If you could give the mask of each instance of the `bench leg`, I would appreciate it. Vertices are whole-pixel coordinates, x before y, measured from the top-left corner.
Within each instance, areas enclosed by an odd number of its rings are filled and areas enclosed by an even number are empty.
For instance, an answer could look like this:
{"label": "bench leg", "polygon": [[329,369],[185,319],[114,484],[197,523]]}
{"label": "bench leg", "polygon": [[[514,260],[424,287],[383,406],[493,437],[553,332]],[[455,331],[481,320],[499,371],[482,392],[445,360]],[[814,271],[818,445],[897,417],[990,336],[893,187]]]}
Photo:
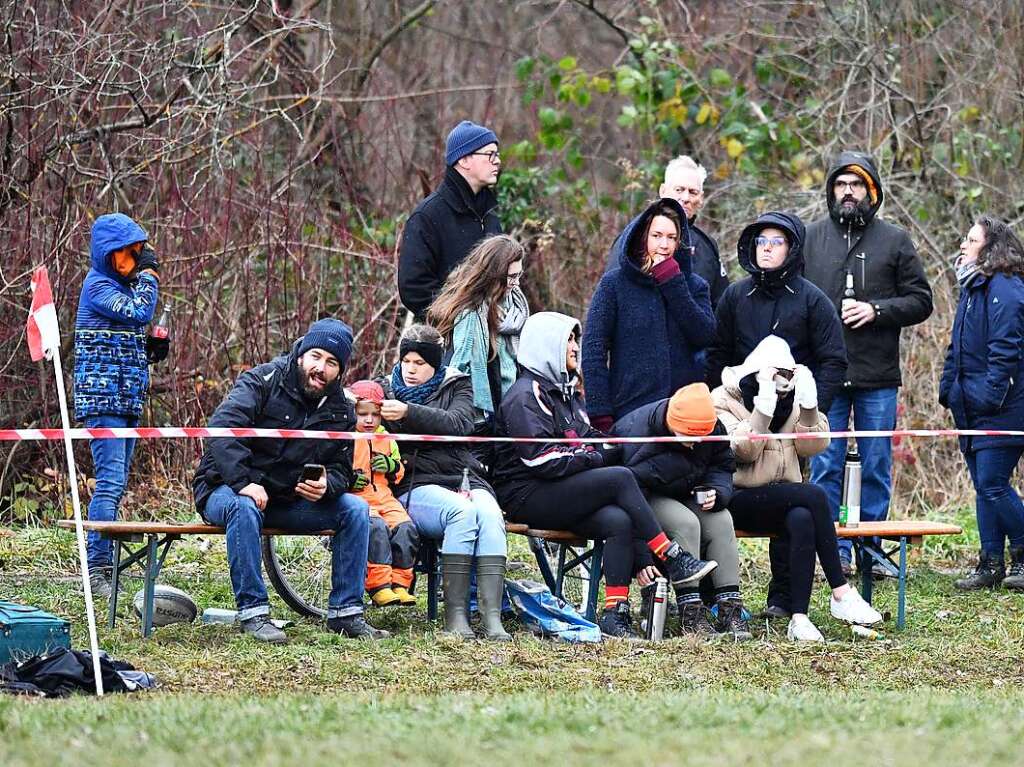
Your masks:
{"label": "bench leg", "polygon": [[903,629],[905,624],[905,610],[906,590],[907,568],[907,537],[903,536],[899,539],[900,545],[899,554],[898,593],[897,624],[897,629]]}
{"label": "bench leg", "polygon": [[108,623],[110,630],[115,627],[120,586],[121,560],[122,542],[117,539],[112,540],[113,554],[111,581],[111,595],[108,606]]}
{"label": "bench leg", "polygon": [[872,603],[873,593],[873,561],[862,541],[854,541],[854,547],[857,552],[857,557],[858,569],[861,579],[861,593],[864,600],[870,604]]}
{"label": "bench leg", "polygon": [[564,544],[558,544],[558,559],[557,572],[555,578],[555,586],[554,595],[560,599],[564,599],[563,594],[563,584],[564,580],[566,555],[568,547]]}
{"label": "bench leg", "polygon": [[558,591],[556,580],[547,558],[547,554],[542,540],[529,535],[528,539],[530,547],[533,553],[543,580],[548,589],[554,594]]}
{"label": "bench leg", "polygon": [[155,586],[159,569],[159,563],[157,557],[157,536],[149,535],[146,542],[146,554],[144,584],[144,598],[142,622],[142,629],[143,637],[150,637],[152,630]]}
{"label": "bench leg", "polygon": [[427,572],[427,616],[429,621],[436,621],[438,616],[438,550],[435,543],[429,542],[425,557],[425,561]]}
{"label": "bench leg", "polygon": [[600,584],[602,577],[603,548],[605,543],[601,540],[594,540],[591,552],[589,568],[589,586],[585,608],[584,617],[591,621],[596,621]]}

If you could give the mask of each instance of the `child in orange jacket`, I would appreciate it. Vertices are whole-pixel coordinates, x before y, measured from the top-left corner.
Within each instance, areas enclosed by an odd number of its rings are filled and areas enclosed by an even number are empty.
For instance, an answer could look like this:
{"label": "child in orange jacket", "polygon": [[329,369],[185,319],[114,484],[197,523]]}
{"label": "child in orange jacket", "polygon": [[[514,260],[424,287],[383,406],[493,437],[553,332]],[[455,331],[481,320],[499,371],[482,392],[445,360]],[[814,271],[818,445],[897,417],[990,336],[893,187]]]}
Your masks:
{"label": "child in orange jacket", "polygon": [[[419,546],[419,533],[406,511],[392,494],[390,487],[402,478],[404,471],[397,443],[391,439],[384,441],[355,440],[353,466],[356,473],[353,492],[368,502],[370,509],[370,527],[367,576],[365,587],[375,606],[414,606],[417,600],[409,591],[413,578],[413,570]],[[365,433],[387,433],[381,425],[381,406],[384,396],[383,388],[374,381],[362,380],[351,385],[348,390],[355,401],[356,430]]]}

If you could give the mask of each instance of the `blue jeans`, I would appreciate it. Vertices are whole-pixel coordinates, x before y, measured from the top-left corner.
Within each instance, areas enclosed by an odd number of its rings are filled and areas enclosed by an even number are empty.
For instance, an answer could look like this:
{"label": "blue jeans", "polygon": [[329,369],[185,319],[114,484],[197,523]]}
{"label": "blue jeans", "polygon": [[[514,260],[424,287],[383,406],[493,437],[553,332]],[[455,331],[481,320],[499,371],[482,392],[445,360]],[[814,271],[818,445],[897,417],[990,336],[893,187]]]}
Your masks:
{"label": "blue jeans", "polygon": [[[890,430],[896,427],[897,388],[871,389],[840,389],[835,397],[828,415],[830,431],[844,431],[848,429],[852,406],[855,430]],[[892,454],[891,439],[882,437],[856,439],[862,465],[861,506],[861,519],[867,522],[887,519],[892,485]],[[838,520],[841,500],[846,447],[846,440],[832,440],[827,450],[813,458],[811,464],[811,482],[819,485],[826,491],[833,520]],[[851,557],[851,540],[839,540],[840,554],[847,560]]]}
{"label": "blue jeans", "polygon": [[435,540],[442,540],[441,553],[477,556],[507,556],[504,520],[498,503],[487,491],[480,489],[471,490],[470,499],[438,485],[421,485],[399,497],[422,536]]}
{"label": "blue jeans", "polygon": [[1000,448],[988,448],[966,453],[966,459],[971,478],[976,490],[976,513],[982,552],[1003,559],[1004,540],[1008,538],[1011,547],[1024,546],[1024,505],[1014,488],[1010,484],[1009,479],[1024,451],[1023,447],[1004,447]]}
{"label": "blue jeans", "polygon": [[[115,521],[118,516],[118,508],[127,484],[129,471],[136,440],[132,438],[93,439],[90,444],[93,459],[96,485],[88,510],[88,519],[92,521]],[[90,569],[112,566],[112,541],[94,532],[89,532],[87,540],[87,561]],[[134,428],[138,423],[138,417],[119,415],[86,416],[85,423],[86,428]]]}
{"label": "blue jeans", "polygon": [[251,498],[237,494],[230,487],[220,486],[209,496],[202,514],[209,523],[225,528],[231,581],[241,621],[269,613],[269,601],[262,574],[261,531],[264,526],[298,532],[314,532],[327,529],[335,530],[331,547],[332,560],[331,589],[328,605],[328,618],[362,614],[363,608],[362,597],[366,575],[369,532],[369,507],[365,500],[346,493],[335,499],[313,502],[301,499],[290,502],[272,500],[262,513]]}

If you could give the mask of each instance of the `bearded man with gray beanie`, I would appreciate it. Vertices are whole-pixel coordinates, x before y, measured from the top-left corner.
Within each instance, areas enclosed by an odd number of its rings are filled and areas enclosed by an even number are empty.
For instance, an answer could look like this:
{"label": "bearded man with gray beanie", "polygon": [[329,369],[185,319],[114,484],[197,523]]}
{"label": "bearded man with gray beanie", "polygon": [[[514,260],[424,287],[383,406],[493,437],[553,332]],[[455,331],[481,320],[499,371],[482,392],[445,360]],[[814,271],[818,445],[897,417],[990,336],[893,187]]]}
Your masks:
{"label": "bearded man with gray beanie", "polygon": [[[331,588],[328,604],[327,628],[351,638],[378,639],[389,635],[372,627],[363,620],[363,587],[366,575],[369,534],[369,509],[366,501],[348,492],[354,479],[351,440],[248,438],[209,438],[193,484],[196,508],[209,524],[225,527],[231,581],[242,631],[260,641],[278,644],[286,642],[286,635],[270,621],[268,597],[261,570],[261,534],[264,527],[306,533],[333,530]],[[329,318],[316,321],[294,344],[291,352],[244,372],[208,422],[211,427],[297,429],[324,431],[354,431],[356,417],[339,383],[352,351],[353,336],[348,324]]]}
{"label": "bearded man with gray beanie", "polygon": [[498,181],[501,162],[496,134],[489,128],[464,119],[448,133],[445,149],[446,172],[440,186],[416,207],[405,226],[401,242],[398,273],[398,289],[403,304],[420,323],[425,320],[426,310],[439,292],[449,274],[481,239],[503,232],[496,213],[497,201],[494,189]]}

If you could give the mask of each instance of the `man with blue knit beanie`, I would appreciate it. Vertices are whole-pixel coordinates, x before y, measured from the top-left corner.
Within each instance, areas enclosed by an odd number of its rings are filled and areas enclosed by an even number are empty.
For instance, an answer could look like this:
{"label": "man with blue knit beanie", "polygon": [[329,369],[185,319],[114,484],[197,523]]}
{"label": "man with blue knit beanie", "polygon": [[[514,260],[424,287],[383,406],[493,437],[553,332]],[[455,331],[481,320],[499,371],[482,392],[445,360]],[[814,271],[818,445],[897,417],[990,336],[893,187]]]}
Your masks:
{"label": "man with blue knit beanie", "polygon": [[[366,576],[369,533],[369,508],[365,500],[349,493],[354,477],[352,466],[353,444],[348,440],[249,438],[210,438],[193,483],[196,507],[208,523],[225,528],[231,581],[242,631],[260,641],[278,644],[286,642],[286,634],[270,621],[268,597],[261,570],[261,531],[265,527],[301,532],[334,531],[331,546],[332,567],[327,619],[328,630],[353,638],[376,639],[389,636],[363,620],[363,586]],[[244,372],[208,422],[211,427],[295,429],[326,431],[354,431],[355,416],[339,382],[349,359],[354,339],[350,326],[331,317],[313,323],[288,354]]]}
{"label": "man with blue knit beanie", "polygon": [[449,274],[481,239],[503,232],[496,213],[497,201],[494,189],[498,181],[501,162],[496,135],[491,129],[464,119],[448,133],[445,148],[446,174],[438,188],[419,204],[409,218],[402,237],[398,273],[398,286],[402,303],[420,322],[424,321],[427,309],[440,290]]}

